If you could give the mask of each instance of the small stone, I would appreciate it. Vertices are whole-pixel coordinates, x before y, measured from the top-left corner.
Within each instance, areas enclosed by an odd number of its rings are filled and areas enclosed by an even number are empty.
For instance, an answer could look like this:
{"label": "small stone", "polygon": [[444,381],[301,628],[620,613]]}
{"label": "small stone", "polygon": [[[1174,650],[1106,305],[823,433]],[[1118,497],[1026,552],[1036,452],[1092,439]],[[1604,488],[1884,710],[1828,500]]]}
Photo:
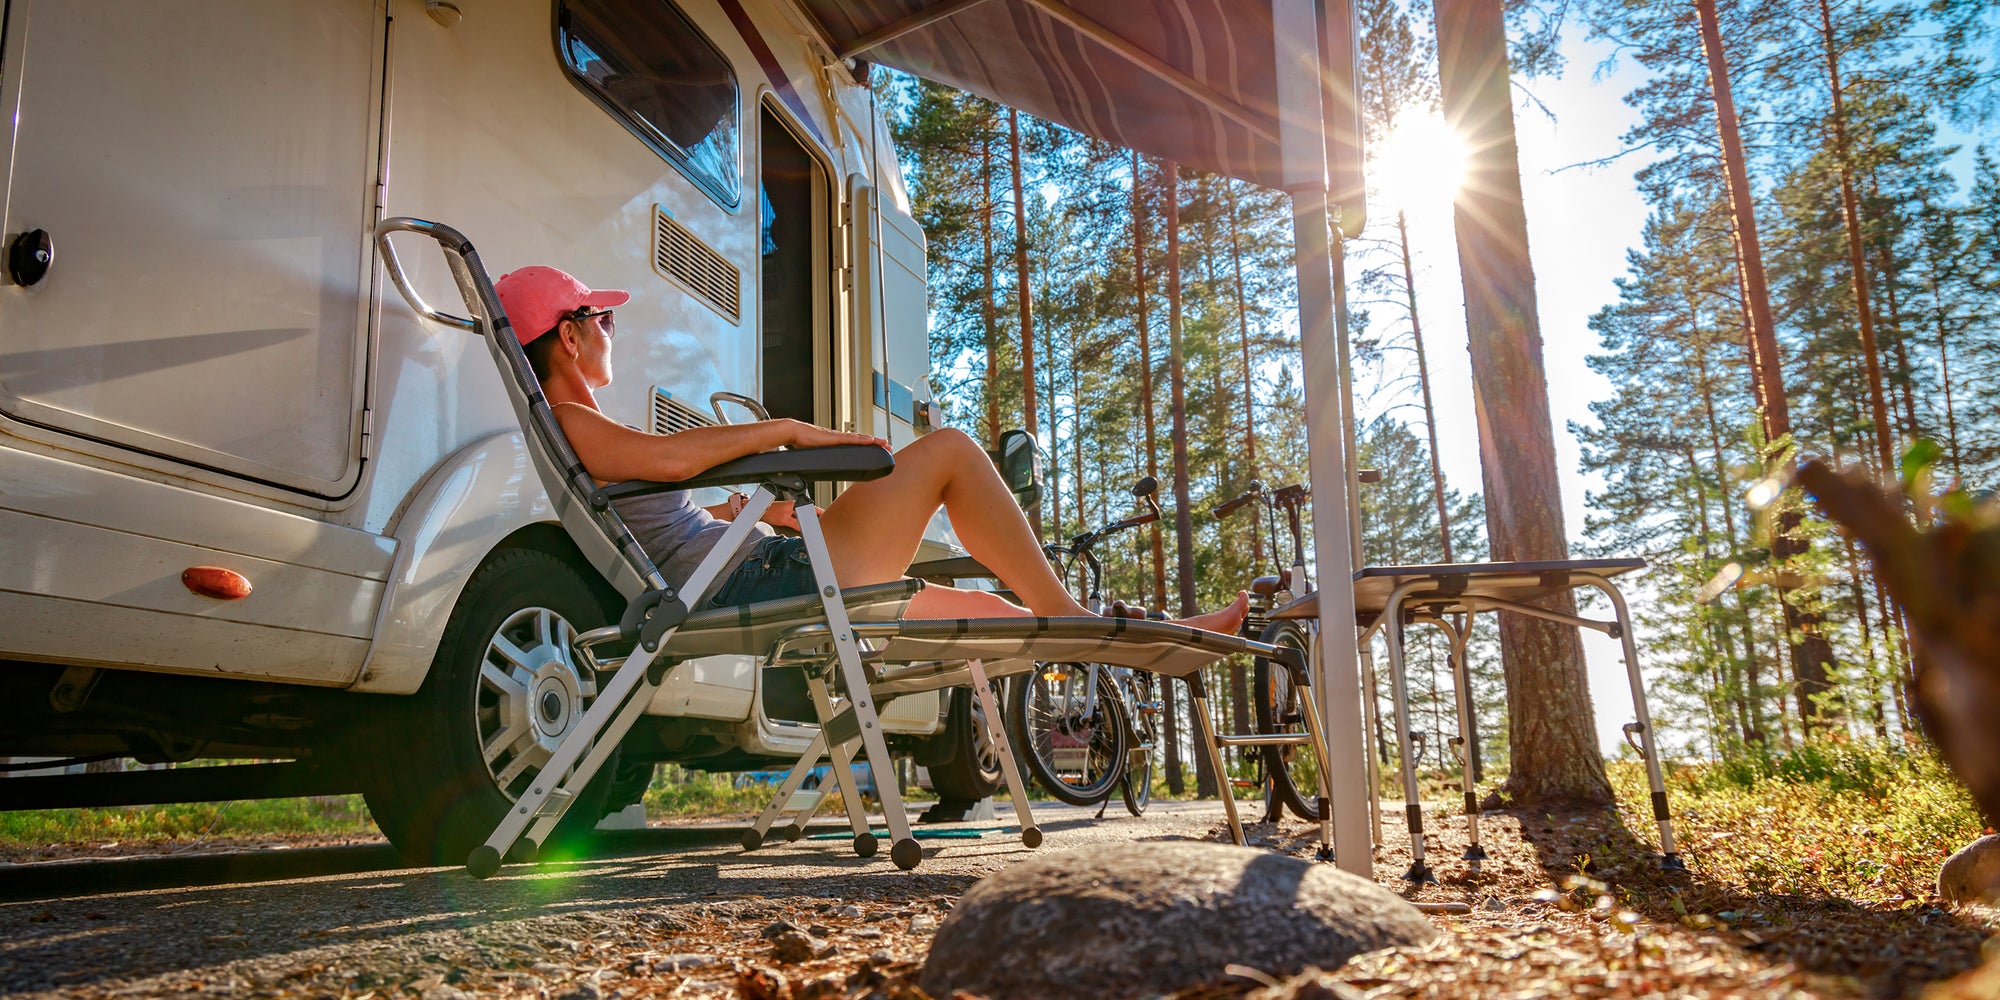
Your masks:
{"label": "small stone", "polygon": [[838,973],[830,973],[806,980],[798,985],[793,992],[794,1000],[830,1000],[830,998],[844,996],[846,989],[846,976]]}
{"label": "small stone", "polygon": [[793,1000],[793,995],[788,981],[781,971],[762,966],[752,966],[738,973],[737,994],[743,1000]]}
{"label": "small stone", "polygon": [[909,929],[911,933],[933,933],[938,929],[939,923],[936,917],[928,914],[917,914],[910,919]]}
{"label": "small stone", "polygon": [[710,967],[716,963],[714,956],[700,953],[675,953],[663,957],[652,965],[653,972],[676,972],[696,970]]}
{"label": "small stone", "polygon": [[1501,912],[1507,909],[1506,904],[1496,897],[1488,897],[1481,906],[1482,909],[1493,912]]}
{"label": "small stone", "polygon": [[2000,902],[2000,835],[1989,835],[1974,841],[1949,857],[1942,866],[1938,879],[1938,893],[1946,902],[1959,903]]}
{"label": "small stone", "polygon": [[437,985],[423,991],[420,995],[421,1000],[472,1000],[472,994],[448,985]]}
{"label": "small stone", "polygon": [[1278,978],[1293,975],[1310,966],[1329,970],[1366,951],[1421,945],[1436,938],[1437,929],[1407,901],[1373,882],[1322,864],[1250,848],[1191,842],[1152,842],[1062,852],[1014,864],[986,878],[967,892],[938,931],[922,970],[920,986],[938,998],[960,990],[992,1000],[1033,1000],[1053,996],[1145,996],[1166,994],[1226,978],[1230,965],[1247,966]]}
{"label": "small stone", "polygon": [[893,964],[896,960],[892,952],[886,949],[880,949],[869,954],[867,961],[872,965],[879,966]]}
{"label": "small stone", "polygon": [[834,933],[835,928],[826,924],[814,924],[807,928],[808,933],[814,936],[823,937]]}
{"label": "small stone", "polygon": [[786,964],[795,964],[809,961],[819,956],[827,944],[802,931],[795,928],[780,933],[773,938],[771,955],[774,960]]}
{"label": "small stone", "polygon": [[884,933],[880,928],[872,927],[863,927],[851,931],[850,935],[855,938],[866,939],[879,939],[883,937]]}
{"label": "small stone", "polygon": [[555,994],[555,1000],[603,1000],[603,994],[600,988],[593,983],[585,982],[580,982],[570,985],[567,989]]}
{"label": "small stone", "polygon": [[774,939],[785,932],[801,930],[794,924],[785,920],[778,920],[762,929],[760,936],[765,939]]}
{"label": "small stone", "polygon": [[857,919],[863,917],[863,912],[861,908],[852,904],[846,904],[834,909],[833,915],[840,918],[853,919]]}

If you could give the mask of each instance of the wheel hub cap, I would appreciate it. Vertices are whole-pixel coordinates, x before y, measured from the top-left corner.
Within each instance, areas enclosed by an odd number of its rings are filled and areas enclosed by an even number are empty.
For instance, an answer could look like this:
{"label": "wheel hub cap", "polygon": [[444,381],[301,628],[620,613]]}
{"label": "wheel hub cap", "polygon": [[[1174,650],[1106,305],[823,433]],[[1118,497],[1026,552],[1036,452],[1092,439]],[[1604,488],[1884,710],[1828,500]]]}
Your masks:
{"label": "wheel hub cap", "polygon": [[596,693],[595,677],[579,667],[569,646],[575,631],[559,613],[533,606],[511,614],[489,640],[477,698],[477,721],[484,759],[498,789],[515,799],[579,721]]}

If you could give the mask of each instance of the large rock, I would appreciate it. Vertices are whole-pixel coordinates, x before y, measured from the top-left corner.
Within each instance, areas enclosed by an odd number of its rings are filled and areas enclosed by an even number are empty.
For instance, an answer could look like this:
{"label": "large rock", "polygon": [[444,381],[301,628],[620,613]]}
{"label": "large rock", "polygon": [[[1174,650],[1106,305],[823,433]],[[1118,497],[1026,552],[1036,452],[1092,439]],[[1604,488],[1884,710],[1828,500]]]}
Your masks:
{"label": "large rock", "polygon": [[1948,858],[1942,866],[1938,880],[1938,893],[1948,902],[2000,903],[2000,835],[1990,835],[1978,839]]}
{"label": "large rock", "polygon": [[920,982],[935,997],[960,989],[994,1000],[1058,997],[1125,997],[1158,995],[1224,977],[1233,963],[1281,977],[1310,965],[1329,970],[1368,950],[1427,943],[1437,932],[1415,907],[1371,881],[1322,865],[1251,848],[1199,843],[1141,843],[1050,854],[1009,867],[983,880],[964,895],[938,931]]}

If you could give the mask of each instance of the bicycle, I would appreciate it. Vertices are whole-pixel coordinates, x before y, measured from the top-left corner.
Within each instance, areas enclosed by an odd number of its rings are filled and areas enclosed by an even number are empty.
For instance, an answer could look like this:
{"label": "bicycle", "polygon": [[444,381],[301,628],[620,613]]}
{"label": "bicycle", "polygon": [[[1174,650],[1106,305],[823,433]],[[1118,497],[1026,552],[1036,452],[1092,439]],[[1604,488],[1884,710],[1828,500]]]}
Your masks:
{"label": "bicycle", "polygon": [[[1252,480],[1248,492],[1214,507],[1212,514],[1222,520],[1253,503],[1262,507],[1272,522],[1270,530],[1274,551],[1277,543],[1276,514],[1283,511],[1292,541],[1291,565],[1280,567],[1278,574],[1255,577],[1250,586],[1250,610],[1245,620],[1243,635],[1269,644],[1297,648],[1310,657],[1316,636],[1310,620],[1269,617],[1310,591],[1303,546],[1303,511],[1312,493],[1303,483],[1265,492],[1259,480]],[[1279,805],[1304,820],[1319,821],[1323,805],[1318,801],[1319,777],[1311,754],[1301,753],[1299,745],[1266,745],[1261,748],[1271,807],[1266,818],[1275,820]],[[1305,734],[1304,713],[1288,673],[1262,657],[1254,661],[1253,701],[1259,734]]]}
{"label": "bicycle", "polygon": [[[1114,786],[1120,789],[1128,812],[1142,816],[1150,801],[1157,717],[1162,708],[1154,696],[1152,675],[1093,663],[1043,663],[1016,681],[1008,695],[1007,722],[1012,740],[1036,780],[1060,801],[1079,806],[1106,803]],[[1103,613],[1102,566],[1094,550],[1097,544],[1113,534],[1162,520],[1155,478],[1141,478],[1131,491],[1147,508],[1140,513],[1073,536],[1066,545],[1043,546],[1066,577],[1081,564],[1087,578],[1083,604],[1093,613]]]}

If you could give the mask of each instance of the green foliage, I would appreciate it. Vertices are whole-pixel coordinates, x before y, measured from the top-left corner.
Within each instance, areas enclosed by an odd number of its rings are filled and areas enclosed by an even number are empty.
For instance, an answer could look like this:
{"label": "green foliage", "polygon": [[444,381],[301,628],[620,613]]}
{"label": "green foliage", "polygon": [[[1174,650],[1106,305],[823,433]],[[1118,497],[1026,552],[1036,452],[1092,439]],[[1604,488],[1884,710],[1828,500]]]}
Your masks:
{"label": "green foliage", "polygon": [[373,836],[376,831],[360,795],[118,807],[14,811],[0,812],[0,849],[14,850],[59,844],[95,847],[114,843],[124,845],[277,835]]}
{"label": "green foliage", "polygon": [[[1671,806],[1683,832],[1689,864],[1710,879],[1761,893],[1843,897],[1866,904],[1927,893],[1944,857],[1981,835],[1984,825],[1964,788],[1929,750],[1885,741],[1822,740],[1802,743],[1792,752],[1742,752],[1717,761],[1672,767],[1667,778]],[[1651,826],[1644,765],[1631,760],[1614,763],[1609,771],[1632,830]]]}

